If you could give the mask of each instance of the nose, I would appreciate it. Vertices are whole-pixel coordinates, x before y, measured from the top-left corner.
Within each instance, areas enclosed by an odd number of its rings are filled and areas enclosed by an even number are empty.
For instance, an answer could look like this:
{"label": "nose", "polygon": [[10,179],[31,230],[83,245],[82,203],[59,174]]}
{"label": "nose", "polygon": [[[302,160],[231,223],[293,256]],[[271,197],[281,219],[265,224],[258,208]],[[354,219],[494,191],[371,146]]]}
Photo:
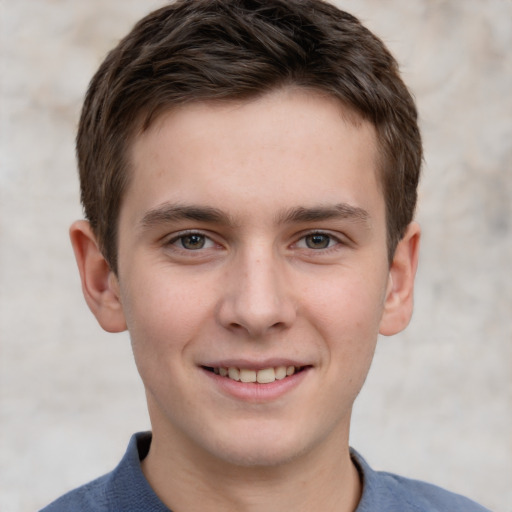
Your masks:
{"label": "nose", "polygon": [[292,295],[292,285],[285,267],[285,263],[270,249],[266,251],[260,248],[259,250],[247,251],[239,256],[227,269],[225,286],[222,295],[218,310],[218,317],[221,324],[228,330],[242,332],[252,338],[262,337],[270,332],[283,330],[291,326],[296,316],[296,308]]}

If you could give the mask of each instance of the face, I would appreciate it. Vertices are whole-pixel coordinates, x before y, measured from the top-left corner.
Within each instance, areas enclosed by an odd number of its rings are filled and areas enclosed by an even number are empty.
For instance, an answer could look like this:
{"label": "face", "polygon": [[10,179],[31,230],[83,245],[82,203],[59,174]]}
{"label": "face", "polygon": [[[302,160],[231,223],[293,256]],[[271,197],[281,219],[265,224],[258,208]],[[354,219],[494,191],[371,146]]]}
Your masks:
{"label": "face", "polygon": [[145,386],[155,441],[172,440],[197,456],[244,465],[276,465],[341,441],[347,443],[351,408],[366,376],[392,288],[386,247],[385,206],[376,171],[376,135],[370,123],[349,121],[335,100],[296,90],[283,90],[247,103],[193,104],[172,111],[136,140],[132,149],[133,175],[120,212],[118,294],[122,314],[131,335],[136,363]]}

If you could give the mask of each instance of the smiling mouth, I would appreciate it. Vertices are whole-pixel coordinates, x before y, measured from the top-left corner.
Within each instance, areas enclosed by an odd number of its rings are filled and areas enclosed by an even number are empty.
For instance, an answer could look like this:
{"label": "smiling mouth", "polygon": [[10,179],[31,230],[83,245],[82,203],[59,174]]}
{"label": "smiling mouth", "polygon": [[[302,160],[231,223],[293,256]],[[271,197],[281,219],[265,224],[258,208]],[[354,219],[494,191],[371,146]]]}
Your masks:
{"label": "smiling mouth", "polygon": [[204,366],[203,368],[208,371],[229,379],[246,383],[250,383],[267,384],[275,382],[277,380],[282,380],[302,371],[308,367],[302,366],[281,366],[266,368],[258,370],[248,369],[233,367],[208,367]]}

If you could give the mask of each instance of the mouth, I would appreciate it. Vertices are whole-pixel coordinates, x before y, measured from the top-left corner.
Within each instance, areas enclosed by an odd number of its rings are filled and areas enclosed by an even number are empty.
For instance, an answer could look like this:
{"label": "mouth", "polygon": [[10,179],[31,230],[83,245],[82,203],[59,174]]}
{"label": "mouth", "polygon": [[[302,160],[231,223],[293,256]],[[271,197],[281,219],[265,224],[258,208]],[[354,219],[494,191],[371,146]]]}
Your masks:
{"label": "mouth", "polygon": [[295,374],[304,371],[308,366],[282,366],[263,368],[258,370],[245,368],[240,368],[232,366],[228,367],[214,367],[202,366],[205,370],[228,379],[245,383],[268,384],[275,382],[277,380],[282,380]]}

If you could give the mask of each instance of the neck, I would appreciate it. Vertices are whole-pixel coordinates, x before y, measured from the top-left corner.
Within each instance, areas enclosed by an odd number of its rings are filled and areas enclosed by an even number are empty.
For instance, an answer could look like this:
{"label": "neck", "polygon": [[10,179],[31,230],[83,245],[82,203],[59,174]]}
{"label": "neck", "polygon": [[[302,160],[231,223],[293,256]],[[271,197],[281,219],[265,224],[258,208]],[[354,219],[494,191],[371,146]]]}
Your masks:
{"label": "neck", "polygon": [[201,510],[205,512],[258,512],[270,510],[293,510],[297,512],[320,510],[327,512],[353,512],[357,507],[361,494],[361,485],[358,472],[350,458],[347,436],[337,436],[316,448],[314,452],[303,454],[285,463],[270,467],[233,465],[225,461],[219,461],[203,455],[192,456],[189,450],[184,448],[183,439],[176,443],[161,437],[155,431],[149,454],[142,463],[142,469],[151,486],[164,504],[172,510]]}

